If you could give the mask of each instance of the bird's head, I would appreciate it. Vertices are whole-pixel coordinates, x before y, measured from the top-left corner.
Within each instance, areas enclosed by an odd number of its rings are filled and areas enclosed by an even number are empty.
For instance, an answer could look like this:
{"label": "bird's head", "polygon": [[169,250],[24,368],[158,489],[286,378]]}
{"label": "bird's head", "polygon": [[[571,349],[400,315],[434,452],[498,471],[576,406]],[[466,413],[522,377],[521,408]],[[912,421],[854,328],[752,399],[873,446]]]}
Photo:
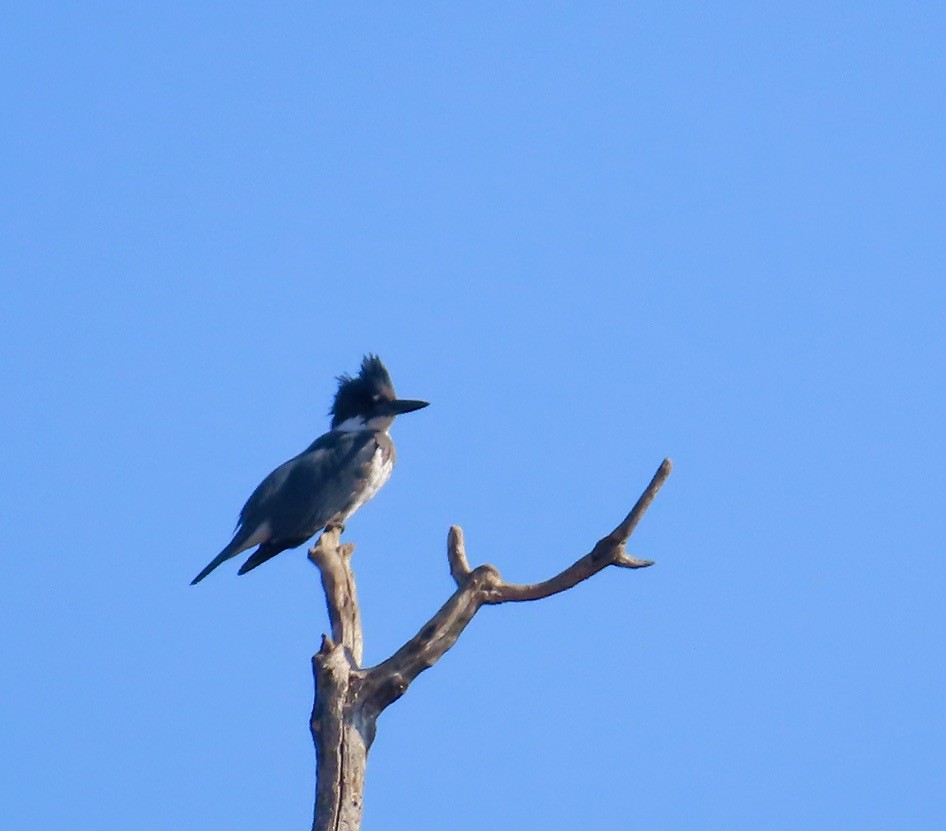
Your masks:
{"label": "bird's head", "polygon": [[397,399],[389,374],[379,357],[369,354],[363,358],[358,376],[344,375],[338,377],[338,389],[330,412],[332,416],[331,429],[356,431],[365,429],[387,430],[397,415],[414,411],[428,406],[428,402],[417,400]]}

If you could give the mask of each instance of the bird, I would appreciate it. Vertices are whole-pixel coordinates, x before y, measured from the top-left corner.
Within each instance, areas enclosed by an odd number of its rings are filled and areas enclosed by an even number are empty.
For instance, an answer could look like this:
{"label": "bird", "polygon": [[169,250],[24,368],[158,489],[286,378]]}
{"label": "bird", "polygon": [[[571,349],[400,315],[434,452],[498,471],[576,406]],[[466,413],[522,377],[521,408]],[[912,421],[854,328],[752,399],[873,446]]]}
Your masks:
{"label": "bird", "polygon": [[190,584],[197,584],[222,563],[251,548],[257,548],[237,572],[243,575],[285,550],[298,547],[328,526],[343,528],[346,521],[387,482],[396,460],[395,447],[388,432],[396,416],[429,406],[427,401],[397,398],[387,369],[376,354],[364,355],[357,376],[344,374],[337,377],[338,386],[330,412],[331,418],[330,430],[312,442],[306,450],[276,468],[258,485],[242,508],[233,538]]}

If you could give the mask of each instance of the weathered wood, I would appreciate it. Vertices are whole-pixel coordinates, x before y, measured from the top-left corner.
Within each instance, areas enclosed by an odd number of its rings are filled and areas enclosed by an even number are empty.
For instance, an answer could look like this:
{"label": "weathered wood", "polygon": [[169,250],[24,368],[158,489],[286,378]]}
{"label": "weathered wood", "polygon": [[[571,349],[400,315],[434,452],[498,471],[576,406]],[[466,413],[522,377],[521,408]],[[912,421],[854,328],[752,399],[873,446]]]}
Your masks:
{"label": "weathered wood", "polygon": [[611,565],[624,568],[644,568],[654,563],[628,556],[625,544],[671,472],[670,459],[665,459],[632,510],[614,530],[597,542],[591,552],[555,576],[539,583],[522,585],[506,583],[491,564],[470,569],[460,527],[450,528],[447,550],[450,572],[458,588],[420,631],[389,658],[369,669],[361,668],[363,640],[351,558],[355,546],[339,544],[339,528],[327,529],[309,553],[310,560],[320,569],[333,636],[324,635],[321,648],[313,658],[316,695],[310,724],[317,756],[317,780],[313,831],[358,831],[361,822],[366,763],[380,713],[403,694],[418,675],[433,665],[452,647],[481,606],[537,600],[567,590]]}
{"label": "weathered wood", "polygon": [[360,682],[359,673],[353,669],[344,648],[325,637],[321,650],[313,658],[316,694],[310,726],[316,750],[317,762],[317,780],[313,831],[358,831],[361,822],[366,760],[370,741],[358,722],[357,691]]}
{"label": "weathered wood", "polygon": [[354,576],[351,566],[351,560],[355,547],[353,543],[339,544],[340,528],[333,526],[324,531],[313,548],[309,552],[309,558],[320,571],[333,640],[346,648],[354,666],[360,666],[363,658],[363,636]]}
{"label": "weathered wood", "polygon": [[363,674],[360,670],[363,651],[363,638],[351,559],[354,549],[352,544],[339,545],[340,528],[331,527],[324,532],[309,553],[310,560],[319,568],[332,632],[332,637],[323,635],[322,646],[312,660],[316,692],[310,725],[316,750],[317,778],[313,831],[356,831],[360,828],[367,752],[374,734],[374,725],[365,725],[357,700]]}

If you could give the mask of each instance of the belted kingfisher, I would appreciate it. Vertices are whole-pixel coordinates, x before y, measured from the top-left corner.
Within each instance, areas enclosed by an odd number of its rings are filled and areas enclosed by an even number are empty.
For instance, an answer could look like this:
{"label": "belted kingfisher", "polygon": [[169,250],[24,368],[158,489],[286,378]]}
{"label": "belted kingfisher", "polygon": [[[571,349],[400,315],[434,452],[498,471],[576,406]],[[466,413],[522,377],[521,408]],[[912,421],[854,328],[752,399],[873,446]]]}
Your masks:
{"label": "belted kingfisher", "polygon": [[253,492],[241,510],[233,539],[197,576],[190,585],[196,584],[223,562],[252,547],[259,546],[237,572],[242,575],[284,550],[300,546],[329,524],[340,526],[379,490],[389,477],[396,459],[395,449],[388,431],[396,416],[429,406],[426,401],[397,399],[387,370],[376,354],[363,357],[358,376],[341,375],[338,379],[338,387],[331,410],[331,430],[318,438],[303,452],[272,471]]}

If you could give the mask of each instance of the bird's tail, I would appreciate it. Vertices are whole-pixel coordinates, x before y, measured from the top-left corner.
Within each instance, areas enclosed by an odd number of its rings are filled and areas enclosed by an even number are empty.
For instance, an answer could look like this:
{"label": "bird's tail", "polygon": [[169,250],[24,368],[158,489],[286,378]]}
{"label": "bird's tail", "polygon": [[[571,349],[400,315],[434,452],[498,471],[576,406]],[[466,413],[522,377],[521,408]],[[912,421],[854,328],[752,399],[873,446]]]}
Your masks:
{"label": "bird's tail", "polygon": [[242,575],[267,561],[288,547],[293,547],[273,542],[268,542],[261,545],[257,549],[239,569],[237,574]]}
{"label": "bird's tail", "polygon": [[192,580],[190,585],[194,585],[201,581],[217,567],[227,560],[237,555],[244,548],[242,535],[237,535],[197,576]]}

